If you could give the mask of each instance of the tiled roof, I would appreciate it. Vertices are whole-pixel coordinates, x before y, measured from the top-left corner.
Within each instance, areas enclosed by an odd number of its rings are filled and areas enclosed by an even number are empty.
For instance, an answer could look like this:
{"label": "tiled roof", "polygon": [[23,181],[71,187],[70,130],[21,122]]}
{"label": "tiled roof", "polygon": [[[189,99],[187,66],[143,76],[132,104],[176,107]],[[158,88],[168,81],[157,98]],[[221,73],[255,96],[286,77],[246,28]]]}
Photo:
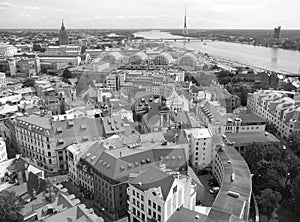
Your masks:
{"label": "tiled roof", "polygon": [[124,126],[123,120],[122,120],[121,116],[115,116],[111,117],[103,117],[102,120],[104,128],[104,132],[106,135],[114,133],[118,133],[123,132],[125,131]]}
{"label": "tiled roof", "polygon": [[46,116],[41,116],[34,114],[30,114],[32,115],[19,117],[17,119],[21,121],[29,123],[45,129],[51,129],[50,117]]}
{"label": "tiled roof", "polygon": [[[95,140],[100,138],[98,137],[103,137],[103,134],[100,122],[100,119],[94,118],[89,118],[83,117],[85,118],[72,119],[74,120],[56,121],[52,122],[53,130],[55,135],[56,143],[56,147],[57,149],[64,148],[76,142],[83,142],[87,140]],[[57,131],[57,129],[61,129],[61,132]]]}

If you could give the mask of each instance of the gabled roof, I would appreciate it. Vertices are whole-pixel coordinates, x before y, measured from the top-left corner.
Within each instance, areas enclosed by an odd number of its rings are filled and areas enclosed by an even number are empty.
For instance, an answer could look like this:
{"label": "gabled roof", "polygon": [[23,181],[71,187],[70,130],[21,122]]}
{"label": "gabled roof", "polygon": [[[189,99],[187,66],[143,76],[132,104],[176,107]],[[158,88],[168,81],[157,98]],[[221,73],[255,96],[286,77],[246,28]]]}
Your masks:
{"label": "gabled roof", "polygon": [[134,179],[129,183],[131,184],[140,190],[145,191],[146,191],[152,188],[161,188],[162,195],[164,199],[165,200],[166,200],[173,184],[175,179],[173,176],[169,175],[161,170],[152,166],[141,173]]}

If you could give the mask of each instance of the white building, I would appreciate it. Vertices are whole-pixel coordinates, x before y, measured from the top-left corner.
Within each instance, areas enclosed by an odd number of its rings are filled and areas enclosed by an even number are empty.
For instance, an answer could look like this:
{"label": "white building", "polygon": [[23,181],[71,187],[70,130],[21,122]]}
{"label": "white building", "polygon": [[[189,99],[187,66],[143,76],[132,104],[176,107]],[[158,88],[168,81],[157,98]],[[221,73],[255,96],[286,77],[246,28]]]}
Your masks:
{"label": "white building", "polygon": [[189,152],[190,160],[195,170],[196,169],[201,169],[209,165],[214,157],[215,155],[215,149],[212,140],[212,134],[210,130],[206,128],[194,128],[192,129],[186,129],[185,131],[189,139],[191,145],[190,146]]}
{"label": "white building", "polygon": [[129,175],[134,177],[129,184],[127,191],[129,197],[128,202],[129,206],[128,211],[130,217],[129,221],[131,222],[135,221],[142,222],[154,221],[165,222],[171,217],[174,212],[181,207],[184,207],[193,210],[195,209],[196,199],[196,184],[192,184],[192,179],[186,176],[167,170],[163,165],[162,169],[151,167],[137,175]]}
{"label": "white building", "polygon": [[0,45],[0,57],[10,57],[14,56],[17,52],[17,48],[11,45]]}
{"label": "white building", "polygon": [[0,72],[0,88],[6,87],[6,77],[5,73]]}
{"label": "white building", "polygon": [[93,141],[88,141],[81,143],[72,145],[67,148],[68,162],[68,171],[69,177],[75,185],[79,185],[80,183],[81,178],[79,178],[79,170],[77,167],[78,164],[80,159],[86,152],[89,148],[97,142]]}
{"label": "white building", "polygon": [[4,161],[8,159],[7,154],[6,146],[5,142],[1,136],[0,138],[0,162]]}

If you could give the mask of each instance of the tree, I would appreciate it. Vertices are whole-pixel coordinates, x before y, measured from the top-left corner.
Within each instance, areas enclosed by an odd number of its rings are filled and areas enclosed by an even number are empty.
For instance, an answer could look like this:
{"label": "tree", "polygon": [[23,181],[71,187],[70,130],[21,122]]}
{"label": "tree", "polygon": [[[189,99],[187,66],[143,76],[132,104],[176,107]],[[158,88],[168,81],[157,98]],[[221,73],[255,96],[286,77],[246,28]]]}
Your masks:
{"label": "tree", "polygon": [[34,87],[35,80],[32,78],[26,78],[23,82],[23,86],[26,87]]}
{"label": "tree", "polygon": [[18,219],[17,212],[21,210],[24,206],[23,204],[18,201],[18,198],[15,192],[10,192],[6,190],[4,190],[0,192],[0,221],[12,222],[17,220]]}
{"label": "tree", "polygon": [[271,132],[269,133],[275,134],[277,132],[277,128],[275,124],[271,123],[267,123],[266,126],[266,131]]}
{"label": "tree", "polygon": [[70,72],[68,68],[66,68],[63,72],[62,77],[68,79],[73,78],[73,76],[71,72]]}
{"label": "tree", "polygon": [[268,220],[268,222],[271,218],[272,214],[274,211],[279,205],[279,203],[282,197],[280,193],[276,191],[275,192],[271,189],[267,188],[267,189],[262,190],[260,195],[255,198],[257,198],[257,202],[261,213],[266,216],[267,216]]}

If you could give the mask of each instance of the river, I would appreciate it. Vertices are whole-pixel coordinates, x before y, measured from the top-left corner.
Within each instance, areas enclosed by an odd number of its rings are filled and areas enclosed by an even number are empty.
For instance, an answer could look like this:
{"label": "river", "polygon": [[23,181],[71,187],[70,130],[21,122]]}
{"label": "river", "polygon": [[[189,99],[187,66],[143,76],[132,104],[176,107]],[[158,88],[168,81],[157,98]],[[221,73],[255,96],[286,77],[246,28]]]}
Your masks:
{"label": "river", "polygon": [[[183,43],[182,41],[174,42],[174,46],[178,46],[185,47],[188,49],[200,51],[207,54],[218,57],[238,62],[239,63],[247,64],[250,66],[254,66],[259,67],[263,69],[273,70],[278,72],[299,73],[300,65],[300,51],[287,50],[276,48],[270,48],[259,46],[255,46],[244,44],[223,42],[219,41],[208,41],[202,42],[197,40],[193,40],[190,42]],[[162,32],[155,30],[151,31],[134,33],[135,36],[143,37],[147,39],[176,38],[183,38],[180,36],[176,36],[171,34],[167,32]]]}

